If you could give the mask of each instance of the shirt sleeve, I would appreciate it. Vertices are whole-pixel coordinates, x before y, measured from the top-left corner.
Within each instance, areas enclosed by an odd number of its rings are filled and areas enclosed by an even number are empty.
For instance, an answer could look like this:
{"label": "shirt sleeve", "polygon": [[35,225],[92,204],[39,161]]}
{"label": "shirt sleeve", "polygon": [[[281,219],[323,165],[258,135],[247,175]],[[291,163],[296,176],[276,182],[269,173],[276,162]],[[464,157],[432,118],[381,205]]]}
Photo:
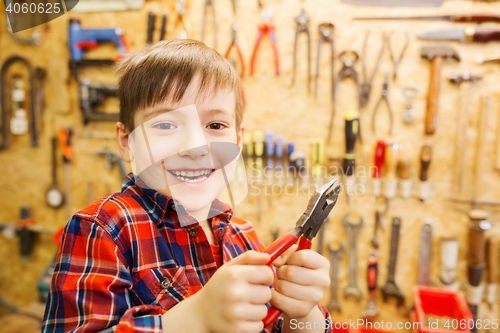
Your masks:
{"label": "shirt sleeve", "polygon": [[43,321],[42,332],[153,332],[162,333],[161,315],[166,311],[160,307],[151,305],[132,306],[131,297],[132,279],[128,267],[126,259],[108,232],[93,221],[89,221],[75,215],[65,228],[60,249],[57,256],[55,268],[50,287]]}

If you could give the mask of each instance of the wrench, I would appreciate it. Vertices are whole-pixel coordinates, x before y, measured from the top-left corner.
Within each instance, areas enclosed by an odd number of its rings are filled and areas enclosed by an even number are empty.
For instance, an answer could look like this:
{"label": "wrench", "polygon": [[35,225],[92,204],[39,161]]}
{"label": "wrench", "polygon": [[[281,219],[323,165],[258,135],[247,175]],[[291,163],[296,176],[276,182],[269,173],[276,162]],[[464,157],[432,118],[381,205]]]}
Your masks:
{"label": "wrench", "polygon": [[362,294],[360,290],[357,285],[357,237],[361,228],[363,224],[363,218],[360,216],[359,220],[356,224],[349,216],[347,213],[343,218],[343,223],[345,228],[348,235],[348,243],[349,247],[348,260],[349,275],[348,282],[348,286],[344,290],[344,299],[351,295],[355,296],[358,302],[362,299]]}
{"label": "wrench", "polygon": [[369,299],[368,303],[366,307],[362,313],[360,317],[370,319],[376,316],[381,312],[375,301],[377,290],[378,265],[379,260],[377,251],[372,250],[368,258],[368,264],[367,277],[368,285]]}
{"label": "wrench", "polygon": [[430,270],[432,255],[432,241],[433,221],[429,219],[426,219],[422,227],[421,235],[420,254],[418,276],[417,284],[421,286],[430,286]]}
{"label": "wrench", "polygon": [[404,301],[404,296],[395,282],[395,271],[396,265],[400,231],[401,223],[401,218],[397,217],[393,217],[393,221],[391,235],[390,252],[390,256],[388,268],[388,276],[387,280],[385,284],[381,289],[384,301],[387,302],[388,297],[395,297],[397,300],[397,307],[403,305]]}
{"label": "wrench", "polygon": [[374,248],[377,249],[379,245],[379,241],[377,233],[379,227],[383,229],[384,224],[383,223],[383,216],[381,212],[377,211],[376,212],[375,218],[374,233],[371,242]]}
{"label": "wrench", "polygon": [[323,255],[324,241],[324,231],[326,228],[327,223],[329,222],[329,218],[328,218],[324,221],[323,226],[318,233],[318,239],[317,252],[322,255]]}
{"label": "wrench", "polygon": [[330,259],[331,267],[331,283],[330,287],[331,295],[331,299],[327,307],[329,311],[334,310],[341,312],[341,307],[337,296],[338,278],[339,264],[344,252],[344,243],[341,241],[339,241],[339,248],[335,250],[329,245],[328,247]]}

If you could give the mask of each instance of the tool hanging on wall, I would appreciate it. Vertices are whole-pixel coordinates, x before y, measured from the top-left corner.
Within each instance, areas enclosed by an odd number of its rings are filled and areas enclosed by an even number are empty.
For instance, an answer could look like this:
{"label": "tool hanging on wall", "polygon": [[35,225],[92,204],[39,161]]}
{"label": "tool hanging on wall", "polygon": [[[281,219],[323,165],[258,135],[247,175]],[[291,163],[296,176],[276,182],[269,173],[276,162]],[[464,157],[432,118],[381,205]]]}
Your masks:
{"label": "tool hanging on wall", "polygon": [[285,169],[285,140],[284,136],[280,135],[278,135],[276,139],[275,150],[276,177],[278,182],[279,188],[284,188],[285,178]]}
{"label": "tool hanging on wall", "polygon": [[356,221],[348,212],[344,216],[342,221],[347,233],[348,239],[348,285],[344,289],[344,298],[348,298],[350,296],[354,296],[359,304],[363,296],[358,286],[357,277],[358,268],[357,261],[357,244],[360,231],[364,223],[363,217],[359,216]]}
{"label": "tool hanging on wall", "polygon": [[97,108],[102,105],[107,97],[117,97],[118,86],[115,84],[94,82],[86,78],[79,81],[80,103],[80,107],[82,111],[84,125],[86,125],[91,121],[118,121],[119,117],[119,113],[110,113],[97,111]]}
{"label": "tool hanging on wall", "polygon": [[475,58],[475,62],[478,64],[491,63],[500,63],[500,55],[495,55],[486,57],[482,56],[478,56]]}
{"label": "tool hanging on wall", "polygon": [[354,5],[363,6],[373,6],[394,7],[440,7],[444,0],[384,0],[341,0],[341,2]]}
{"label": "tool hanging on wall", "polygon": [[497,296],[498,268],[499,252],[498,238],[493,235],[488,238],[487,247],[488,270],[487,281],[488,283],[486,295],[487,295],[486,299],[491,311],[493,309],[493,305],[496,303],[497,299],[496,294]]}
{"label": "tool hanging on wall", "polygon": [[214,4],[214,0],[205,0],[204,11],[202,22],[202,26],[201,41],[204,42],[205,40],[205,34],[207,18],[208,7],[211,7],[212,20],[213,44],[213,48],[217,50],[217,40],[218,42],[217,33],[217,26],[215,9]]}
{"label": "tool hanging on wall", "polygon": [[371,91],[373,80],[376,74],[381,60],[384,52],[387,41],[385,34],[382,39],[382,45],[380,50],[378,56],[377,60],[374,66],[370,77],[368,77],[367,62],[368,55],[367,52],[367,47],[368,39],[370,31],[368,29],[365,33],[363,48],[362,60],[363,76],[363,82],[361,86],[361,107],[365,108],[368,103]]}
{"label": "tool hanging on wall", "polygon": [[317,98],[318,92],[319,78],[320,72],[320,68],[321,50],[322,44],[327,43],[330,45],[331,53],[331,59],[330,74],[331,82],[332,100],[334,96],[333,93],[335,88],[334,73],[334,42],[333,38],[334,28],[334,24],[325,22],[318,25],[318,30],[319,34],[318,41],[317,60],[316,65],[315,88],[315,98]]}
{"label": "tool hanging on wall", "polygon": [[[354,66],[359,57],[356,52],[351,50],[347,50],[340,53],[339,58],[343,65],[337,76],[337,78],[334,87],[333,102],[333,106],[330,120],[329,125],[327,142],[331,144],[331,140],[334,126],[334,120],[336,109],[336,102],[338,91],[340,84],[343,80],[347,78],[351,78],[354,82],[356,87],[358,99],[358,113],[361,108],[361,95],[359,82],[357,73]],[[357,138],[359,138],[360,142],[362,141],[361,136],[361,127],[358,121],[358,134]]]}
{"label": "tool hanging on wall", "polygon": [[252,54],[250,68],[250,74],[253,75],[254,73],[255,63],[257,56],[258,50],[263,37],[266,34],[268,34],[271,41],[274,54],[275,74],[279,76],[279,56],[278,52],[276,39],[275,34],[275,28],[271,21],[273,12],[271,7],[264,7],[261,11],[262,23],[259,24],[259,30]]}
{"label": "tool hanging on wall", "polygon": [[35,83],[36,87],[37,95],[38,113],[42,116],[43,116],[45,104],[44,81],[45,81],[46,73],[45,69],[37,67],[35,70]]}
{"label": "tool hanging on wall", "polygon": [[378,252],[373,249],[368,257],[367,277],[367,281],[369,298],[366,308],[361,312],[361,317],[365,319],[371,320],[375,317],[380,313],[380,309],[376,303],[377,286],[378,270],[378,263],[379,261]]}
{"label": "tool hanging on wall", "polygon": [[355,180],[354,171],[355,173],[355,161],[356,157],[355,152],[355,145],[356,141],[359,131],[359,111],[354,109],[346,111],[345,118],[345,138],[346,150],[343,161],[343,172],[345,180],[346,191],[347,199],[347,203],[350,204],[353,193]]}
{"label": "tool hanging on wall", "polygon": [[64,200],[64,196],[63,192],[60,187],[57,180],[57,162],[56,153],[58,140],[55,136],[51,139],[52,147],[52,183],[46,193],[46,201],[49,206],[55,209],[62,207]]}
{"label": "tool hanging on wall", "polygon": [[72,142],[72,129],[69,127],[61,127],[59,131],[59,139],[63,156],[64,168],[64,174],[65,192],[64,196],[65,206],[65,212],[66,218],[70,218],[72,214],[71,213],[70,193],[71,191],[70,181],[71,177],[70,170],[70,165],[72,157],[72,150],[71,146]]}
{"label": "tool hanging on wall", "polygon": [[25,135],[28,131],[28,122],[26,108],[26,91],[23,79],[21,75],[14,74],[11,79],[11,108],[12,116],[10,122],[10,128],[11,134],[16,135]]}
{"label": "tool hanging on wall", "polygon": [[456,129],[457,128],[455,143],[454,182],[453,190],[455,193],[463,190],[465,179],[467,148],[467,132],[469,121],[469,114],[471,91],[473,82],[480,80],[483,77],[478,75],[473,75],[468,71],[464,71],[461,75],[453,74],[448,76],[448,80],[452,83],[457,85],[460,87],[458,116]]}
{"label": "tool hanging on wall", "polygon": [[376,198],[380,195],[381,185],[380,176],[381,178],[382,171],[385,161],[385,157],[386,143],[380,139],[377,143],[374,156],[374,163],[372,177],[372,192],[371,201],[374,202]]}
{"label": "tool hanging on wall", "polygon": [[[148,46],[153,44],[155,28],[156,16],[153,12],[149,12],[148,17],[147,41]],[[167,20],[167,16],[165,13],[162,17],[162,21],[160,31],[159,41],[160,41],[164,40],[166,35]]]}
{"label": "tool hanging on wall", "polygon": [[[68,35],[70,55],[71,55],[70,65],[74,76],[78,81],[79,67],[84,66],[111,66],[118,60],[124,57],[128,52],[128,47],[123,35],[124,34],[123,30],[119,28],[99,29],[85,29],[81,27],[81,23],[79,19],[70,19],[69,24],[69,33]],[[88,59],[84,58],[84,51],[88,49],[93,49],[97,47],[99,42],[112,42],[118,47],[118,54],[112,59]]]}
{"label": "tool hanging on wall", "polygon": [[339,246],[336,250],[330,245],[328,246],[330,262],[331,266],[330,273],[331,280],[330,289],[330,300],[326,308],[330,311],[336,310],[337,312],[341,312],[341,306],[338,300],[338,278],[340,262],[342,258],[344,251],[345,246],[343,242],[339,240]]}
{"label": "tool hanging on wall", "polygon": [[407,157],[403,157],[399,159],[397,169],[398,176],[401,196],[406,199],[410,198],[411,194],[412,187],[411,172],[411,160]]}
{"label": "tool hanging on wall", "polygon": [[111,171],[115,165],[118,167],[119,173],[119,179],[120,183],[123,181],[128,173],[128,168],[127,164],[123,159],[119,152],[113,151],[110,147],[106,147],[101,150],[94,153],[95,155],[105,157],[107,169]]}
{"label": "tool hanging on wall", "polygon": [[398,161],[399,151],[399,146],[396,142],[391,144],[387,144],[385,151],[384,158],[384,173],[383,190],[383,194],[386,200],[386,207],[384,213],[388,211],[390,204],[391,200],[396,196],[397,188],[397,182],[396,173]]}
{"label": "tool hanging on wall", "polygon": [[385,101],[387,108],[387,109],[389,116],[389,126],[388,135],[391,136],[393,131],[393,114],[388,96],[389,75],[386,73],[382,91],[379,99],[374,109],[372,116],[372,131],[374,136],[376,136],[376,116],[379,108],[382,101]]}
{"label": "tool hanging on wall", "polygon": [[66,6],[69,10],[76,12],[107,12],[120,11],[137,10],[142,9],[145,3],[145,0],[104,0],[106,1],[98,0],[65,0]]}
{"label": "tool hanging on wall", "polygon": [[313,179],[313,183],[318,187],[322,186],[322,180],[328,176],[328,172],[324,173],[323,171],[324,157],[324,142],[321,138],[316,138],[313,143],[311,150],[311,175]]}
{"label": "tool hanging on wall", "polygon": [[240,78],[243,78],[245,71],[244,59],[240,48],[236,41],[236,37],[238,28],[238,24],[236,23],[235,22],[232,26],[232,34],[231,43],[228,48],[225,54],[225,58],[229,60],[230,55],[233,48],[237,49],[236,50],[239,62],[238,66],[235,61],[231,60],[232,65],[233,64],[234,69],[240,69]]}
{"label": "tool hanging on wall", "polygon": [[434,225],[433,221],[429,219],[426,219],[422,227],[420,243],[419,264],[418,268],[418,272],[417,285],[422,286],[430,286],[431,284],[430,274],[432,258],[432,236]]}
{"label": "tool hanging on wall", "polygon": [[500,16],[496,15],[482,14],[465,14],[461,15],[446,15],[428,16],[424,16],[388,17],[356,17],[352,20],[421,20],[428,21],[441,20],[453,22],[468,23],[475,22],[479,23],[488,22],[500,22]]}
{"label": "tool hanging on wall", "polygon": [[[31,136],[31,147],[38,147],[38,131],[37,126],[38,120],[35,104],[36,99],[35,94],[35,81],[33,69],[30,62],[26,58],[19,56],[11,56],[4,62],[0,71],[0,86],[2,122],[1,128],[2,136],[2,142],[0,145],[0,150],[5,149],[9,147],[9,136],[7,130],[7,104],[5,88],[6,86],[6,74],[11,65],[17,62],[21,62],[27,67],[29,78],[30,94],[29,98],[30,102],[31,124],[30,128]],[[19,99],[23,96],[16,96],[15,99]],[[22,126],[24,128],[24,120]]]}
{"label": "tool hanging on wall", "polygon": [[[469,230],[469,246],[467,262],[468,266],[468,283],[464,283],[465,291],[465,297],[473,316],[473,323],[476,323],[478,307],[482,299],[484,284],[481,284],[482,275],[485,264],[485,246],[486,242],[485,235],[485,231],[491,228],[491,223],[487,220],[488,214],[486,211],[478,210],[472,210],[469,214],[470,219]],[[471,331],[472,332],[476,332],[477,328],[475,324]]]}
{"label": "tool hanging on wall", "polygon": [[437,30],[425,33],[417,34],[417,37],[424,40],[456,41],[464,43],[476,42],[480,42],[484,43],[492,41],[500,41],[500,30],[496,29],[479,27],[468,27],[466,28]]}
{"label": "tool hanging on wall", "polygon": [[258,130],[253,133],[253,147],[255,167],[254,172],[254,177],[258,189],[257,198],[257,221],[260,222],[262,218],[262,203],[263,181],[264,155],[264,151],[265,147],[264,142],[265,137],[263,131]]}
{"label": "tool hanging on wall", "polygon": [[297,55],[298,41],[299,36],[301,33],[305,33],[307,40],[307,52],[308,56],[307,71],[307,81],[308,95],[311,91],[311,44],[309,26],[309,15],[305,11],[305,9],[302,9],[301,14],[295,17],[296,24],[296,29],[294,46],[293,63],[292,86],[295,84],[296,74]]}
{"label": "tool hanging on wall", "polygon": [[439,95],[441,84],[441,71],[443,59],[451,57],[457,61],[460,61],[460,57],[454,49],[445,45],[439,45],[437,46],[425,46],[421,47],[421,57],[431,61],[431,69],[428,94],[427,99],[427,107],[425,121],[425,134],[431,135],[435,133],[437,125],[438,118]]}
{"label": "tool hanging on wall", "polygon": [[374,232],[372,237],[371,242],[374,248],[377,249],[379,246],[378,230],[379,228],[383,230],[385,229],[385,225],[383,216],[381,212],[377,210],[375,214]]}
{"label": "tool hanging on wall", "polygon": [[175,38],[182,39],[191,38],[192,32],[191,24],[186,14],[187,10],[187,5],[186,0],[176,0],[175,8],[177,12],[176,19],[174,23],[174,27],[173,31]]}
{"label": "tool hanging on wall", "polygon": [[431,193],[431,185],[428,179],[429,178],[428,174],[430,165],[432,158],[432,147],[428,145],[423,145],[420,156],[420,173],[419,177],[420,181],[420,185],[419,198],[421,202],[423,202],[430,197]]}
{"label": "tool hanging on wall", "polygon": [[442,237],[440,240],[440,264],[439,283],[437,284],[448,290],[458,290],[459,286],[459,281],[456,280],[456,270],[458,258],[459,248],[459,243],[457,238],[453,237]]}
{"label": "tool hanging on wall", "polygon": [[393,80],[397,80],[397,73],[399,65],[400,64],[409,45],[409,36],[408,32],[405,32],[405,41],[401,50],[399,56],[396,57],[396,55],[393,50],[391,40],[393,32],[391,32],[387,34],[387,44],[389,52],[390,58],[393,64]]}
{"label": "tool hanging on wall", "polygon": [[264,144],[264,148],[265,166],[263,176],[264,176],[267,195],[268,197],[268,206],[272,208],[272,194],[274,174],[274,158],[275,152],[274,133],[271,131],[266,131],[265,134]]}
{"label": "tool hanging on wall", "polygon": [[405,298],[395,281],[395,275],[399,243],[401,223],[401,219],[398,217],[394,217],[393,219],[391,235],[390,250],[389,256],[388,273],[387,281],[381,289],[384,301],[387,302],[388,298],[392,297],[396,298],[398,307],[404,304]]}
{"label": "tool hanging on wall", "polygon": [[413,102],[418,92],[418,88],[411,86],[407,86],[402,88],[402,92],[403,96],[405,99],[405,104],[404,111],[402,116],[403,122],[407,124],[411,124],[414,120],[415,117],[413,107]]}

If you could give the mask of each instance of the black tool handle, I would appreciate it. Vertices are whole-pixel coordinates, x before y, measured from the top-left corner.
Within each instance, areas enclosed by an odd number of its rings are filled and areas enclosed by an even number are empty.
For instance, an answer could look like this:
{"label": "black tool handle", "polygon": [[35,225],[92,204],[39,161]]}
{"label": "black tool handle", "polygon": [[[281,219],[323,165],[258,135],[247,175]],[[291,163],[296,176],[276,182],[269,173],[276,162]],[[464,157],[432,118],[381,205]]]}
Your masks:
{"label": "black tool handle", "polygon": [[160,32],[160,40],[164,40],[165,39],[167,23],[167,16],[166,14],[162,16],[162,22]]}
{"label": "black tool handle", "polygon": [[346,112],[345,119],[346,120],[345,127],[345,134],[346,152],[344,156],[343,169],[345,176],[351,176],[354,174],[355,162],[355,144],[357,137],[359,133],[359,112],[356,110],[350,110]]}
{"label": "black tool handle", "polygon": [[153,43],[153,32],[154,34],[156,16],[151,12],[149,12],[148,17],[148,21],[147,40],[147,44],[150,45]]}
{"label": "black tool handle", "polygon": [[428,179],[428,170],[431,162],[432,156],[432,147],[428,145],[426,145],[422,147],[420,158],[421,162],[420,180],[423,181],[427,181]]}

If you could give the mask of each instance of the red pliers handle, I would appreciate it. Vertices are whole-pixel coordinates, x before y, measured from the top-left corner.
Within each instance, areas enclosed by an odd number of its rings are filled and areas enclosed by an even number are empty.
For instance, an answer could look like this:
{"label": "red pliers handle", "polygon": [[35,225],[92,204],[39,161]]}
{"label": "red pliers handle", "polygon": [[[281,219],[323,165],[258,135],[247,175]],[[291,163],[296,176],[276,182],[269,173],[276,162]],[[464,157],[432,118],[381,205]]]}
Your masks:
{"label": "red pliers handle", "polygon": [[229,60],[229,58],[231,51],[233,47],[236,49],[238,57],[238,59],[240,63],[240,77],[243,77],[245,72],[244,59],[241,51],[238,45],[231,43],[228,48],[224,56],[225,56],[225,58]]}
{"label": "red pliers handle", "polygon": [[[272,262],[295,243],[299,240],[299,244],[297,250],[311,249],[312,241],[302,236],[300,238],[294,233],[295,229],[293,231],[289,232],[282,236],[270,245],[264,252],[271,255],[271,259],[268,265],[272,268]],[[270,325],[281,315],[281,311],[273,306],[271,306],[268,310],[267,316],[263,319],[264,327],[268,327]]]}
{"label": "red pliers handle", "polygon": [[257,39],[252,53],[250,69],[250,73],[252,76],[254,72],[255,62],[260,44],[261,41],[264,34],[269,34],[272,44],[274,54],[275,72],[276,75],[279,75],[279,58],[275,34],[274,26],[269,23],[263,23],[259,25],[259,31]]}

